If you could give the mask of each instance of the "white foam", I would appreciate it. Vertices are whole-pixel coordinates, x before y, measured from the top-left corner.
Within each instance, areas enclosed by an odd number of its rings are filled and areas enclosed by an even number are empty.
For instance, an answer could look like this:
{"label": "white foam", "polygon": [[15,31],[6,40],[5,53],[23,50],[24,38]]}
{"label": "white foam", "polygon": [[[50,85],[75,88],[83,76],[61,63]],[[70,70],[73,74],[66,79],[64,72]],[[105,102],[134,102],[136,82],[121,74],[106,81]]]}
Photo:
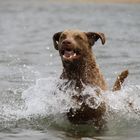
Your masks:
{"label": "white foam", "polygon": [[[39,79],[37,80],[35,85],[29,88],[22,93],[21,99],[23,103],[17,108],[14,109],[13,107],[8,104],[3,105],[3,107],[1,106],[0,112],[1,120],[16,118],[16,119],[23,118],[27,118],[30,116],[37,116],[35,115],[46,116],[53,115],[62,114],[68,111],[70,107],[75,106],[70,98],[72,94],[75,94],[75,90],[72,88],[74,87],[68,88],[64,85],[64,81],[58,78],[48,77],[50,78],[45,78]],[[94,106],[89,100],[85,101],[94,108],[97,108],[103,100],[106,102],[108,110],[107,115],[107,117],[110,117],[118,115],[119,116],[123,116],[127,118],[128,119],[135,118],[140,120],[140,86],[138,85],[126,85],[122,90],[115,92],[109,91],[102,93],[99,97],[94,94],[96,90],[90,87],[86,87],[83,93],[81,94],[91,94],[95,101],[95,102]],[[59,86],[59,85],[63,85],[60,91]]]}

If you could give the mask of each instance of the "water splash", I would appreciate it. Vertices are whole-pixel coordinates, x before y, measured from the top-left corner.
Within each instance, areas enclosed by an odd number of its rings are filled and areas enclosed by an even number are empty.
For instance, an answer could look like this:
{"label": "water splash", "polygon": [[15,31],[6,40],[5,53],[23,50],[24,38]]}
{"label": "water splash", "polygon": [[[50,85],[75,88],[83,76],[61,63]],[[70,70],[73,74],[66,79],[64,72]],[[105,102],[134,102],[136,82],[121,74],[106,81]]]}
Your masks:
{"label": "water splash", "polygon": [[[26,90],[22,91],[16,90],[11,91],[3,96],[1,94],[1,98],[6,101],[4,102],[0,102],[0,123],[9,122],[13,122],[17,121],[22,120],[23,125],[25,123],[24,119],[27,119],[31,124],[31,119],[34,123],[35,122],[34,119],[43,120],[43,118],[47,118],[43,121],[44,124],[44,121],[48,122],[50,118],[59,123],[63,120],[63,123],[66,123],[63,117],[63,113],[64,115],[71,107],[75,107],[79,108],[80,104],[74,104],[74,103],[71,99],[71,95],[76,93],[73,87],[69,88],[66,87],[64,83],[67,82],[59,79],[59,78],[48,77],[50,78],[44,78],[36,80],[36,84]],[[111,91],[107,91],[101,94],[100,96],[96,96],[95,91],[96,90],[92,88],[87,86],[83,92],[82,94],[84,95],[88,94],[89,95],[93,98],[95,102],[94,105],[90,102],[90,98],[85,102],[90,105],[93,108],[97,108],[103,100],[106,102],[107,108],[106,118],[109,123],[112,122],[115,126],[115,119],[117,124],[121,120],[125,121],[124,120],[124,119],[128,121],[133,119],[139,122],[140,120],[140,102],[139,104],[140,96],[140,86],[138,85],[128,85],[124,87],[123,86],[122,90],[114,92]],[[59,85],[63,85],[63,87],[59,88]],[[36,122],[34,125],[35,126]],[[40,124],[36,125],[37,126]]]}
{"label": "water splash", "polygon": [[49,115],[54,114],[67,112],[66,111],[69,105],[70,101],[69,95],[62,92],[57,88],[58,80],[59,79],[53,78],[48,78],[46,79],[41,79],[37,80],[36,85],[30,88],[23,92],[22,97],[24,99],[26,108],[26,112],[28,115],[33,114],[40,114]]}
{"label": "water splash", "polygon": [[113,113],[118,116],[118,115],[121,116],[125,116],[125,118],[129,119],[127,120],[134,118],[132,119],[136,118],[134,119],[140,119],[140,102],[138,101],[140,98],[140,86],[136,85],[128,85],[124,87],[119,91],[113,92],[109,91],[103,95],[105,96],[108,107],[108,114],[109,112]]}

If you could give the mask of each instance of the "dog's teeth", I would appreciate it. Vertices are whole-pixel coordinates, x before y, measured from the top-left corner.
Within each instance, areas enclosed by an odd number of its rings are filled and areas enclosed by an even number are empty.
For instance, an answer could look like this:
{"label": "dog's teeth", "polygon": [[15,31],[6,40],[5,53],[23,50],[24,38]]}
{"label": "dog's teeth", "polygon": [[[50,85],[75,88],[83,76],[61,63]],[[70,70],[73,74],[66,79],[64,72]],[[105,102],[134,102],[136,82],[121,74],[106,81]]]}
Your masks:
{"label": "dog's teeth", "polygon": [[63,58],[66,59],[71,59],[76,56],[76,53],[75,53],[71,55],[67,55],[67,57],[64,53]]}

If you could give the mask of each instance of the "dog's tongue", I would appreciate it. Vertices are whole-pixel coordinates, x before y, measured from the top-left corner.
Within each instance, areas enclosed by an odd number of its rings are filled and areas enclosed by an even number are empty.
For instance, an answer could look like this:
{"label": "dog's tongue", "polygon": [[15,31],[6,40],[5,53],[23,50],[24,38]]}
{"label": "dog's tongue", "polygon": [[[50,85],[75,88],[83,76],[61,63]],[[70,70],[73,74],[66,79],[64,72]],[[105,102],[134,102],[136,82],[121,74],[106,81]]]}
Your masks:
{"label": "dog's tongue", "polygon": [[73,51],[69,51],[65,50],[64,55],[66,57],[70,57],[74,55],[74,52]]}

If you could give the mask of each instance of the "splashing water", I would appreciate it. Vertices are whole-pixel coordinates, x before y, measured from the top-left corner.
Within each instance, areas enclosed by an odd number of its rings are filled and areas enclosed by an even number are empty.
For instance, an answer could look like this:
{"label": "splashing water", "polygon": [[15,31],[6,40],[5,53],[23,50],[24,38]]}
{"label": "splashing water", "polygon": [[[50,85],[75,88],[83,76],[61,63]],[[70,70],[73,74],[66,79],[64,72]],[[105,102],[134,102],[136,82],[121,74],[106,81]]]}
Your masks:
{"label": "splashing water", "polygon": [[[59,78],[54,78],[50,77],[50,78],[39,79],[37,80],[35,85],[22,92],[17,91],[19,90],[11,91],[11,97],[4,97],[7,101],[3,104],[2,102],[0,105],[0,122],[3,123],[7,121],[17,121],[21,119],[38,118],[42,116],[43,117],[47,118],[48,120],[44,120],[49,122],[50,117],[56,121],[60,122],[60,117],[64,122],[62,123],[65,123],[63,114],[64,114],[72,107],[79,107],[80,104],[76,105],[72,102],[71,97],[72,94],[75,94],[75,90],[72,87],[67,89],[64,93],[64,90],[67,88],[64,86],[60,91],[59,85],[64,85],[63,83],[67,81],[60,80]],[[107,109],[106,118],[109,123],[111,122],[115,125],[122,120],[128,121],[134,119],[132,120],[140,121],[140,105],[139,101],[140,97],[140,87],[139,85],[131,86],[133,85],[128,85],[124,87],[123,86],[122,90],[114,92],[110,91],[107,91],[103,93],[99,97],[94,94],[96,90],[92,88],[87,86],[83,92],[82,94],[84,95],[88,94],[93,97],[94,97],[95,102],[93,107],[92,103],[91,105],[89,100],[87,100],[87,104],[93,108],[97,108],[103,100],[106,102]],[[111,126],[113,126],[112,123]],[[116,124],[115,122],[116,119]]]}
{"label": "splashing water", "polygon": [[125,116],[128,120],[132,118],[139,119],[140,115],[140,104],[138,100],[139,100],[140,96],[140,86],[136,85],[135,86],[129,85],[124,87],[119,91],[113,92],[106,92],[108,93],[104,96],[106,96],[106,100],[108,105],[108,114],[109,112],[113,113],[118,116],[118,115],[121,116]]}

